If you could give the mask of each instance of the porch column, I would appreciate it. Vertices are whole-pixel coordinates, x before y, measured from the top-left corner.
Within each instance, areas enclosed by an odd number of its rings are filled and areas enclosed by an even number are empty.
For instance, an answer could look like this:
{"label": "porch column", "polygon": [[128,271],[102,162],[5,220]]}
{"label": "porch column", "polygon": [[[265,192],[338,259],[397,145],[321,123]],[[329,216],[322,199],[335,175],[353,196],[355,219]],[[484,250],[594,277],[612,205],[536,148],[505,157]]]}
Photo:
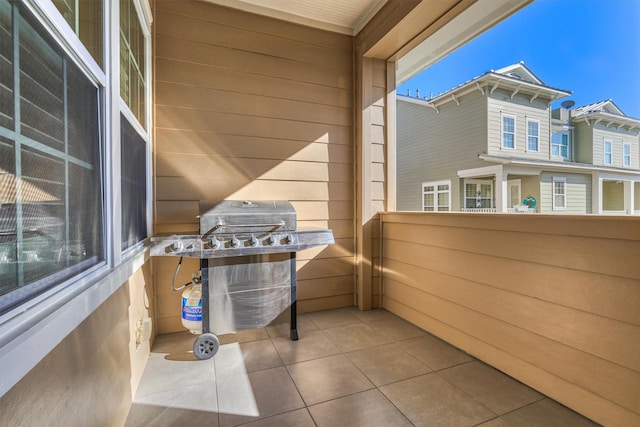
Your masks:
{"label": "porch column", "polygon": [[598,172],[592,172],[592,202],[591,213],[601,215],[603,211],[602,190],[602,180],[601,180]]}
{"label": "porch column", "polygon": [[502,170],[495,174],[496,187],[495,194],[495,202],[496,212],[507,212],[508,193],[507,178],[508,174]]}
{"label": "porch column", "polygon": [[634,199],[634,181],[629,180],[623,181],[624,189],[624,209],[627,215],[634,215],[634,208],[635,204]]}

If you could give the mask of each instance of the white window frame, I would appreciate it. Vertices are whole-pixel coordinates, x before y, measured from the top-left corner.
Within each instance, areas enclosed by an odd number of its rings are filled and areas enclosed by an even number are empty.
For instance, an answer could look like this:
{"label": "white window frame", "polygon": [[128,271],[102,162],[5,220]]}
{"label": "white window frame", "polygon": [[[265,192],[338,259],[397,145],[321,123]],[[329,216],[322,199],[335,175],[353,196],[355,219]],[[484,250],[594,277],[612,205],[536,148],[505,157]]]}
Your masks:
{"label": "white window frame", "polygon": [[[552,197],[552,211],[561,211],[566,210],[567,206],[567,182],[566,177],[560,177],[554,176],[552,179],[552,187],[551,191]],[[556,183],[562,183],[564,192],[563,194],[556,194]],[[562,205],[558,205],[556,202],[556,196],[563,196],[563,201]]]}
{"label": "white window frame", "polygon": [[[612,165],[613,161],[613,142],[610,140],[604,139],[603,142],[603,164],[606,165]],[[609,161],[607,161],[607,156],[609,156]],[[607,149],[608,146],[608,151]]]}
{"label": "white window frame", "polygon": [[[103,93],[101,106],[104,110],[104,167],[105,263],[68,280],[12,310],[0,315],[0,365],[13,367],[0,377],[0,396],[8,391],[26,375],[52,350],[128,280],[148,260],[148,253],[143,242],[125,253],[120,252],[121,232],[119,189],[120,183],[120,111],[129,117],[128,107],[123,109],[119,101],[119,1],[104,1],[105,21],[103,34],[105,62],[104,70],[98,65],[52,2],[39,0],[22,0],[24,5],[44,27],[48,33],[90,78],[99,85]],[[148,0],[134,0],[148,38],[146,43],[147,81],[151,83],[151,11]],[[147,208],[149,236],[152,222],[151,211],[151,156],[148,155]],[[151,114],[151,84],[147,84],[147,129],[152,129]],[[144,130],[147,140],[150,141],[150,131]]]}
{"label": "white window frame", "polygon": [[[540,152],[540,121],[537,119],[526,119],[526,131],[527,135],[526,140],[526,152]],[[529,123],[537,123],[537,133],[534,135],[529,133]],[[532,137],[535,137],[536,141],[536,149],[531,149],[529,144]]]}
{"label": "white window frame", "polygon": [[[426,206],[424,202],[424,194],[434,194],[434,202],[433,211],[427,211],[429,212],[438,212],[451,211],[451,180],[441,180],[443,181],[428,182],[422,183],[422,187],[421,200],[422,211],[426,211]],[[439,210],[440,206],[438,203],[438,195],[444,193],[448,193],[448,210]],[[445,185],[449,188],[446,190],[439,190],[438,187],[443,185]],[[435,189],[432,191],[426,191],[425,188],[427,187],[432,187]]]}
{"label": "white window frame", "polygon": [[[551,136],[551,146],[550,148],[551,152],[551,156],[557,158],[570,159],[570,153],[571,135],[569,131],[561,131],[559,132],[554,132]],[[567,135],[567,141],[566,150],[567,156],[562,155],[562,149],[565,145],[561,143],[554,143],[553,139],[554,135]],[[553,154],[553,148],[558,146],[558,155]]]}
{"label": "white window frame", "polygon": [[[501,113],[501,132],[500,136],[501,142],[501,148],[508,150],[515,150],[517,145],[516,142],[516,116],[511,114]],[[513,121],[513,132],[509,132],[505,131],[504,120],[506,118],[511,118]],[[505,140],[504,138],[505,134],[509,134],[513,135],[513,147],[505,146]]]}
{"label": "white window frame", "polygon": [[[468,208],[466,201],[468,198],[466,193],[466,189],[467,185],[476,185],[476,195],[479,191],[479,187],[482,185],[490,185],[491,189],[490,191],[490,195],[488,198],[490,201],[490,207],[481,209],[490,209],[495,208],[494,203],[494,180],[470,179],[465,179],[463,183],[463,208],[470,209],[474,209],[474,207]],[[478,197],[476,197],[476,204],[475,208],[482,208],[477,206],[477,201]],[[488,199],[486,198],[479,198],[482,199]]]}
{"label": "white window frame", "polygon": [[631,167],[631,144],[627,143],[623,143],[623,167]]}

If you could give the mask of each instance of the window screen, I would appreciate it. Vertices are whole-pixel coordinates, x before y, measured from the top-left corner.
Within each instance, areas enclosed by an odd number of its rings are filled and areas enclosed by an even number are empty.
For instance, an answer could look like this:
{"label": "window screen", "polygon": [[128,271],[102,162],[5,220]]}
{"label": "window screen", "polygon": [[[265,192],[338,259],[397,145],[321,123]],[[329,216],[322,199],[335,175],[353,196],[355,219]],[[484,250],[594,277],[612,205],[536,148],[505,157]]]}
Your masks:
{"label": "window screen", "polygon": [[146,202],[147,195],[146,186],[146,159],[147,145],[145,141],[122,114],[121,116],[121,155],[122,161],[121,165],[122,207],[122,250],[126,249],[141,241],[147,237]]}
{"label": "window screen", "polygon": [[102,177],[99,108],[99,90],[63,52],[36,21],[16,2],[0,0],[0,89],[1,93],[0,130],[0,313],[104,260]]}

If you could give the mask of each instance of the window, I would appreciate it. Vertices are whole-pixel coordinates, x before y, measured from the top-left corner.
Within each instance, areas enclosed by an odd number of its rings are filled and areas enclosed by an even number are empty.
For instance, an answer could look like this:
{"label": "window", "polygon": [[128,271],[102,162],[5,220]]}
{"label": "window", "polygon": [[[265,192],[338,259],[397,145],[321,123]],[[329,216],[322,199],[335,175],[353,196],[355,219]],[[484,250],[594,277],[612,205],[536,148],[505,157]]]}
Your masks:
{"label": "window", "polygon": [[146,204],[147,194],[146,188],[147,160],[147,143],[127,120],[121,114],[121,153],[122,159],[121,176],[122,210],[121,214],[122,222],[122,251],[145,239],[147,235]]}
{"label": "window", "polygon": [[631,145],[627,143],[623,143],[623,166],[626,167],[630,167],[631,165]]}
{"label": "window", "polygon": [[606,165],[611,165],[612,163],[612,142],[607,140],[604,140],[604,148],[603,163]]}
{"label": "window", "polygon": [[100,90],[75,64],[46,32],[44,28],[17,2],[0,0],[0,108],[0,296],[0,313],[17,305],[104,260],[103,183],[101,158]]}
{"label": "window", "polygon": [[423,211],[450,211],[451,204],[450,181],[441,181],[437,182],[426,183],[422,184],[423,200]]}
{"label": "window", "polygon": [[502,148],[515,149],[515,117],[510,115],[502,115]]}
{"label": "window", "polygon": [[99,66],[103,68],[103,35],[104,13],[103,0],[93,0],[89,1],[79,0],[53,0],[54,4],[66,21],[78,36],[91,55]]}
{"label": "window", "polygon": [[465,180],[465,208],[487,209],[493,207],[493,181],[477,180]]}
{"label": "window", "polygon": [[527,119],[527,151],[531,151],[535,152],[539,151],[539,121],[535,120]]}
{"label": "window", "polygon": [[553,203],[552,210],[562,210],[566,209],[566,177],[553,177],[552,183],[553,189]]}
{"label": "window", "polygon": [[133,0],[120,0],[120,86],[121,96],[141,125],[146,128],[146,73],[145,69],[146,51],[146,39]]}
{"label": "window", "polygon": [[551,156],[557,157],[568,158],[569,148],[569,132],[565,131],[553,133],[551,143]]}

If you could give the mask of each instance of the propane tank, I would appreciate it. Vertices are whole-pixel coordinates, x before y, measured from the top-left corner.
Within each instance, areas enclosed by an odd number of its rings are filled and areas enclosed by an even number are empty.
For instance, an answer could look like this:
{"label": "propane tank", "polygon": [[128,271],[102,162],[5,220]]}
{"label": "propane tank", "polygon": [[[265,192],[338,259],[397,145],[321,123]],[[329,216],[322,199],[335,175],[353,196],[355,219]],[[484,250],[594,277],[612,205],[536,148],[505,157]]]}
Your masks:
{"label": "propane tank", "polygon": [[202,315],[203,311],[202,306],[202,301],[201,297],[202,293],[200,271],[193,273],[192,285],[187,287],[182,294],[182,302],[181,315],[182,325],[193,334],[202,334]]}

